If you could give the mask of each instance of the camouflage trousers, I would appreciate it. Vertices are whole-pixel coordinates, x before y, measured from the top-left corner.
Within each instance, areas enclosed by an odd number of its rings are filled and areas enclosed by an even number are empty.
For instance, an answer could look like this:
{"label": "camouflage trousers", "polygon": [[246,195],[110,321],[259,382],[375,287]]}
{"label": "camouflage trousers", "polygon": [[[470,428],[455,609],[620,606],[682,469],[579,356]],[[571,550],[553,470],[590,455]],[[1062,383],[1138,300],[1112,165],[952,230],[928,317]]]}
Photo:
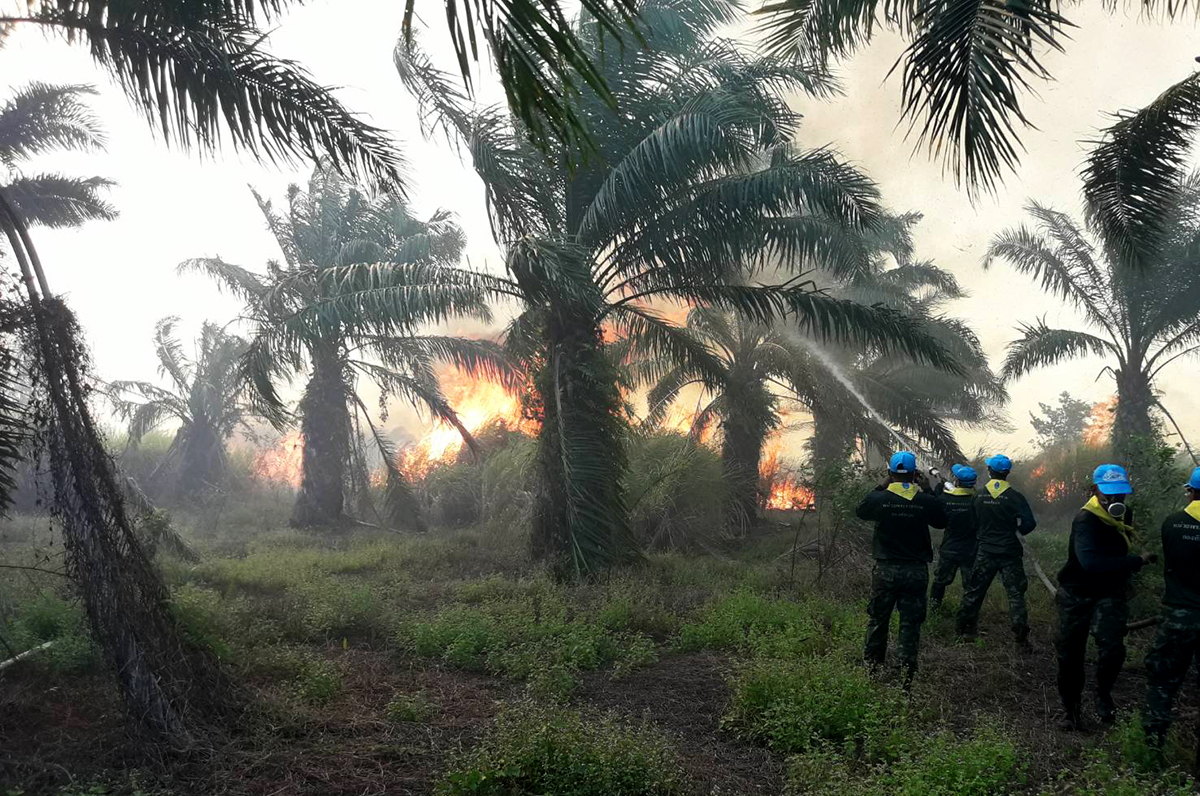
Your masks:
{"label": "camouflage trousers", "polygon": [[960,634],[973,634],[977,632],[979,615],[988,590],[998,573],[1007,596],[1009,619],[1015,634],[1022,640],[1028,636],[1029,629],[1025,596],[1028,586],[1023,557],[1010,555],[998,556],[978,550],[971,574],[964,586],[963,601],[957,616],[957,629]]}
{"label": "camouflage trousers", "polygon": [[1128,602],[1125,595],[1106,597],[1088,597],[1077,594],[1067,588],[1060,587],[1056,597],[1058,624],[1055,646],[1058,667],[1057,682],[1060,698],[1067,711],[1078,710],[1084,688],[1087,641],[1090,630],[1098,651],[1096,692],[1103,697],[1109,695],[1122,669],[1126,655],[1124,640],[1127,632]]}
{"label": "camouflage trousers", "polygon": [[929,566],[922,562],[876,561],[872,576],[864,659],[869,664],[882,665],[885,660],[890,621],[893,610],[899,613],[898,655],[902,666],[910,676],[917,668],[921,624],[926,620],[927,599],[926,594],[929,577]]}
{"label": "camouflage trousers", "polygon": [[1149,738],[1160,743],[1169,728],[1174,700],[1194,658],[1200,653],[1200,610],[1192,609],[1164,608],[1160,618],[1156,639],[1146,659],[1147,690],[1143,716],[1143,725]]}
{"label": "camouflage trousers", "polygon": [[930,601],[936,606],[942,602],[947,588],[954,580],[957,573],[961,572],[964,590],[970,579],[974,561],[974,556],[968,557],[942,554],[940,550],[934,571],[930,593]]}

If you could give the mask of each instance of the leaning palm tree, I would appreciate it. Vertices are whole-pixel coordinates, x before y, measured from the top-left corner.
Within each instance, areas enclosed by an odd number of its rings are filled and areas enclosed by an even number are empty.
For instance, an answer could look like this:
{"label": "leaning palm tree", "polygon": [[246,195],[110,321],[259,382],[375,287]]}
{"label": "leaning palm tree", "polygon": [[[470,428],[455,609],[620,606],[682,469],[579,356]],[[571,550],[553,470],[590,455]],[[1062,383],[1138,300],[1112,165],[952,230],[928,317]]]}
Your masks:
{"label": "leaning palm tree", "polygon": [[[462,313],[489,318],[479,296],[438,288],[425,272],[429,269],[454,269],[465,243],[462,231],[447,213],[440,212],[427,222],[415,218],[406,204],[391,193],[365,194],[328,168],[317,168],[305,188],[289,187],[286,208],[281,214],[259,196],[260,207],[285,258],[285,264],[269,263],[265,275],[213,258],[190,260],[179,267],[206,273],[246,302],[245,316],[255,325],[246,359],[262,411],[282,420],[276,383],[304,373],[306,380],[299,406],[303,443],[302,478],[291,520],[295,526],[336,526],[346,515],[346,492],[365,497],[367,475],[364,454],[356,445],[363,427],[388,470],[387,521],[392,525],[423,527],[416,506],[396,461],[391,444],[374,422],[358,390],[359,379],[370,380],[381,390],[383,403],[396,396],[455,426],[470,439],[438,385],[436,365],[446,362],[475,375],[512,381],[513,374],[498,345],[490,341],[417,333],[417,325]],[[357,278],[389,283],[384,295],[366,299]]]}
{"label": "leaning palm tree", "polygon": [[171,478],[171,488],[177,497],[192,499],[224,482],[227,471],[226,442],[239,427],[244,427],[253,412],[247,400],[247,383],[239,362],[247,349],[247,341],[214,324],[204,323],[198,340],[196,358],[188,360],[174,331],[179,319],[173,315],[156,323],[153,340],[160,374],[170,380],[167,388],[148,382],[120,380],[109,383],[110,397],[119,413],[128,423],[128,438],[130,446],[137,446],[144,435],[170,421],[180,424],[164,457],[154,472]]}
{"label": "leaning palm tree", "polygon": [[[193,740],[183,710],[218,706],[224,693],[215,661],[180,635],[168,607],[168,592],[131,525],[120,482],[88,406],[87,358],[73,313],[52,293],[30,232],[32,225],[63,226],[111,216],[113,211],[96,196],[104,181],[54,176],[41,179],[18,170],[30,155],[61,150],[95,149],[103,143],[96,120],[82,99],[87,89],[35,85],[14,95],[0,110],[0,224],[17,266],[27,300],[9,314],[3,349],[22,352],[16,379],[11,354],[4,357],[3,389],[8,394],[0,406],[6,417],[0,425],[41,446],[48,457],[54,494],[51,508],[62,528],[67,572],[83,603],[93,634],[118,682],[131,714],[153,736],[183,745]],[[6,445],[4,453],[10,457],[14,446]]]}
{"label": "leaning palm tree", "polygon": [[[1055,0],[942,0],[907,0],[852,2],[820,2],[816,0],[765,0],[758,13],[764,17],[761,28],[769,51],[780,56],[831,59],[845,58],[869,43],[878,30],[898,30],[910,43],[891,70],[901,69],[902,112],[910,131],[917,131],[917,146],[927,145],[929,152],[943,158],[957,180],[972,188],[993,189],[1006,173],[1016,169],[1023,148],[1020,131],[1034,128],[1022,109],[1023,95],[1034,93],[1033,82],[1053,78],[1041,59],[1042,53],[1061,52],[1074,24],[1066,17],[1072,12]],[[1169,18],[1193,14],[1189,4],[1142,0],[1131,3],[1148,13]],[[1127,5],[1108,1],[1100,5],[1112,12]]]}
{"label": "leaning palm tree", "polygon": [[1039,281],[1045,291],[1067,302],[1082,315],[1090,331],[1050,327],[1041,319],[1020,326],[1021,336],[1009,346],[1002,374],[1014,380],[1039,368],[1090,355],[1102,357],[1116,385],[1117,405],[1112,431],[1114,444],[1127,453],[1134,438],[1149,438],[1153,433],[1152,409],[1162,406],[1154,386],[1157,378],[1171,363],[1200,349],[1200,270],[1195,267],[1195,254],[1200,243],[1200,175],[1194,175],[1176,189],[1174,203],[1159,220],[1165,236],[1156,244],[1154,258],[1135,267],[1113,239],[1104,208],[1092,206],[1089,220],[1096,242],[1068,215],[1032,202],[1026,207],[1034,226],[1021,225],[1000,233],[992,241],[984,259],[984,268],[1000,260]]}
{"label": "leaning palm tree", "polygon": [[605,347],[613,334],[631,341],[625,353],[677,359],[716,381],[721,369],[712,353],[647,305],[653,299],[706,304],[739,311],[762,322],[788,314],[812,333],[912,350],[944,362],[944,351],[890,312],[829,298],[799,284],[766,286],[745,284],[745,271],[774,257],[793,264],[820,255],[848,269],[859,266],[861,251],[844,243],[848,233],[876,226],[883,217],[872,182],[828,150],[802,150],[791,141],[801,119],[782,99],[789,90],[821,95],[831,90],[826,73],[757,57],[713,32],[736,18],[738,6],[731,2],[699,4],[678,0],[650,0],[637,4],[647,46],[621,49],[584,19],[577,31],[623,111],[611,115],[602,98],[584,92],[575,100],[599,153],[575,169],[565,148],[541,153],[519,120],[493,108],[477,108],[410,42],[400,42],[395,57],[403,81],[416,98],[428,134],[442,134],[468,152],[485,187],[495,236],[504,252],[507,276],[478,276],[475,283],[493,294],[518,300],[524,309],[508,329],[507,344],[530,368],[534,408],[540,414],[539,473],[533,541],[536,554],[555,558],[578,577],[634,555],[620,475],[625,467],[618,372]]}

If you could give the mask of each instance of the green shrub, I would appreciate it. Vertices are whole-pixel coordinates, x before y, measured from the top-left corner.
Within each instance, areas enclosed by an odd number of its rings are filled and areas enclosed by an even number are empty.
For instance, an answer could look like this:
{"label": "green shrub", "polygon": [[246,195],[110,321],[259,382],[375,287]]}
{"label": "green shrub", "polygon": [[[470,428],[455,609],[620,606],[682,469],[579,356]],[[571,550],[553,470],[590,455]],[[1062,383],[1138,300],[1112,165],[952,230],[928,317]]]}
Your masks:
{"label": "green shrub", "polygon": [[780,752],[792,753],[827,744],[852,748],[860,746],[869,759],[892,757],[902,745],[905,700],[898,690],[876,683],[864,668],[834,655],[786,660],[763,659],[748,664],[735,678],[730,710],[724,720],[723,725]]}
{"label": "green shrub", "polygon": [[1025,781],[1025,766],[1019,761],[1019,752],[1015,744],[996,728],[985,726],[977,729],[970,738],[961,741],[948,732],[922,738],[917,746],[877,776],[871,787],[864,789],[861,793],[882,796],[999,796],[1016,792]]}
{"label": "green shrub", "polygon": [[319,658],[315,658],[310,660],[294,681],[295,689],[298,696],[305,701],[314,704],[324,704],[340,693],[342,686],[341,674],[332,662]]}
{"label": "green shrub", "polygon": [[630,522],[642,547],[653,549],[687,548],[706,535],[717,535],[724,524],[724,499],[728,488],[719,457],[715,451],[676,431],[658,431],[646,434],[636,434],[630,437],[629,464],[625,477],[627,493],[630,497]]}
{"label": "green shrub", "polygon": [[299,632],[306,638],[323,639],[370,634],[381,627],[382,605],[371,585],[326,577],[318,577],[288,589],[288,595],[294,603]]}
{"label": "green shrub", "polygon": [[49,642],[54,643],[32,661],[33,665],[46,665],[55,673],[66,675],[81,674],[94,667],[99,659],[99,652],[91,638],[82,609],[77,603],[48,592],[40,592],[32,599],[18,606],[13,622],[12,641],[19,650],[31,649]]}
{"label": "green shrub", "polygon": [[232,656],[232,651],[225,639],[225,630],[222,625],[223,608],[221,596],[216,591],[193,584],[186,584],[174,592],[171,599],[171,610],[184,636],[194,644],[209,650],[220,658],[227,659]]}
{"label": "green shrub", "polygon": [[686,793],[684,776],[665,738],[647,726],[627,726],[612,715],[589,720],[575,711],[527,704],[502,715],[476,750],[454,767],[437,789],[441,796],[510,796],[514,794],[553,794],[557,796],[669,796]]}
{"label": "green shrub", "polygon": [[769,597],[748,588],[740,588],[709,606],[697,621],[683,624],[677,643],[684,650],[714,649],[747,651],[762,657],[781,657],[788,658],[824,652],[857,636],[860,619],[848,608],[812,599],[800,604],[785,598]]}
{"label": "green shrub", "polygon": [[436,713],[436,707],[423,692],[415,694],[396,694],[389,702],[385,710],[387,719],[394,723],[425,723]]}
{"label": "green shrub", "polygon": [[1085,754],[1085,766],[1082,771],[1063,771],[1057,779],[1057,787],[1043,791],[1043,796],[1049,796],[1053,793],[1069,792],[1074,796],[1191,796],[1195,791],[1195,783],[1189,778],[1173,772],[1157,777],[1140,774],[1122,765],[1109,752],[1095,748]]}

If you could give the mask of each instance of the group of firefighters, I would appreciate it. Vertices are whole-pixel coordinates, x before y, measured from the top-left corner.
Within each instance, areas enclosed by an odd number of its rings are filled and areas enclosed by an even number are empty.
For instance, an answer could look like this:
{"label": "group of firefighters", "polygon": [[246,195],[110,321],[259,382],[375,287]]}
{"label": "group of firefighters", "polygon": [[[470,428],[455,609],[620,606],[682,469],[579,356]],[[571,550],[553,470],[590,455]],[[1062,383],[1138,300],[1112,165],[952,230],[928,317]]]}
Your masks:
{"label": "group of firefighters", "polygon": [[[906,687],[917,671],[920,630],[931,601],[936,610],[957,573],[962,572],[963,596],[956,620],[957,633],[969,639],[975,637],[981,606],[997,573],[1004,587],[1015,642],[1022,651],[1030,648],[1023,537],[1036,529],[1038,523],[1025,497],[1008,482],[1013,461],[1003,454],[987,458],[988,478],[979,490],[976,471],[969,466],[954,464],[949,483],[921,472],[914,454],[903,450],[890,457],[888,477],[862,500],[856,515],[875,524],[872,546],[874,563],[864,657],[870,666],[884,664],[891,613],[899,613],[898,653]],[[1124,663],[1131,576],[1144,566],[1158,562],[1155,553],[1136,552],[1133,510],[1126,504],[1133,491],[1126,470],[1118,464],[1103,464],[1093,472],[1091,496],[1072,521],[1066,564],[1058,571],[1056,655],[1064,729],[1081,730],[1087,636],[1090,629],[1097,644],[1096,711],[1101,722],[1113,723],[1116,713],[1112,691]],[[1165,590],[1157,637],[1146,659],[1147,687],[1142,719],[1149,743],[1161,748],[1169,727],[1173,702],[1200,646],[1200,466],[1184,486],[1189,505],[1165,518],[1162,531]],[[928,595],[929,565],[934,559],[929,528],[945,529]]]}

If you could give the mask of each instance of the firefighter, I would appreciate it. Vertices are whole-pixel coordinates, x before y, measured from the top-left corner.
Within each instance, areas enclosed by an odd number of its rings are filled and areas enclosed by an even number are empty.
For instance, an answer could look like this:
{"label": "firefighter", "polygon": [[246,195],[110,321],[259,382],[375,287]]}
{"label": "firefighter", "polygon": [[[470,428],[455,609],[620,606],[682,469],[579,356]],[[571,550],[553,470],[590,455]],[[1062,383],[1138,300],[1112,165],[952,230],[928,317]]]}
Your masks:
{"label": "firefighter", "polygon": [[1022,649],[1029,650],[1029,627],[1025,596],[1028,586],[1024,565],[1022,543],[1016,534],[1027,535],[1038,526],[1027,499],[1008,482],[1013,462],[1007,455],[997,454],[985,460],[990,474],[984,490],[975,499],[978,547],[971,578],[966,587],[957,620],[957,631],[961,636],[972,638],[977,632],[979,614],[988,589],[998,573],[1007,595],[1009,616],[1016,644]]}
{"label": "firefighter", "polygon": [[1133,490],[1124,467],[1105,463],[1094,470],[1092,495],[1073,520],[1068,548],[1068,560],[1058,575],[1059,589],[1056,598],[1058,629],[1055,644],[1058,668],[1057,683],[1064,712],[1062,729],[1082,729],[1081,701],[1085,678],[1085,663],[1088,633],[1092,632],[1098,651],[1096,674],[1096,707],[1098,716],[1103,723],[1114,723],[1116,714],[1112,689],[1122,668],[1126,654],[1124,642],[1128,620],[1128,599],[1131,576],[1155,557],[1148,553],[1134,555],[1133,511],[1125,505]]}
{"label": "firefighter", "polygon": [[948,486],[942,481],[935,489],[935,493],[941,498],[946,516],[946,530],[939,548],[930,595],[930,608],[935,611],[940,607],[947,587],[953,582],[957,573],[961,572],[964,589],[969,580],[976,553],[976,540],[977,522],[974,504],[977,473],[972,467],[956,464],[950,467],[954,485]]}
{"label": "firefighter", "polygon": [[927,477],[917,469],[915,454],[903,450],[890,457],[888,477],[875,490],[867,494],[857,508],[858,518],[876,523],[871,546],[875,561],[868,612],[869,618],[863,659],[871,666],[881,666],[885,660],[890,619],[894,609],[899,613],[898,653],[905,685],[910,685],[917,669],[921,625],[926,619],[929,564],[933,559],[929,527],[945,528],[946,520],[941,501],[933,494]]}

